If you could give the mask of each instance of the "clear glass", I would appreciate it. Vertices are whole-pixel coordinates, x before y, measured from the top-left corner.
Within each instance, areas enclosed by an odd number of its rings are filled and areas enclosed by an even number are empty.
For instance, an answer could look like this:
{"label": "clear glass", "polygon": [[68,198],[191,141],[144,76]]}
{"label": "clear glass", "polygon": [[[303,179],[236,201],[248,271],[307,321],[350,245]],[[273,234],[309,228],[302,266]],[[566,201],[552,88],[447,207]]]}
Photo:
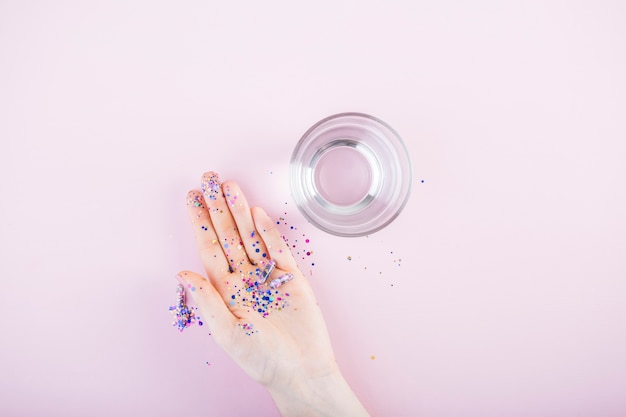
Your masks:
{"label": "clear glass", "polygon": [[388,225],[399,215],[409,198],[412,182],[412,169],[409,156],[401,137],[386,123],[372,116],[360,113],[340,113],[326,118],[315,124],[304,134],[293,151],[290,167],[290,179],[291,191],[298,208],[311,223],[329,233],[341,236],[361,236],[373,233]]}

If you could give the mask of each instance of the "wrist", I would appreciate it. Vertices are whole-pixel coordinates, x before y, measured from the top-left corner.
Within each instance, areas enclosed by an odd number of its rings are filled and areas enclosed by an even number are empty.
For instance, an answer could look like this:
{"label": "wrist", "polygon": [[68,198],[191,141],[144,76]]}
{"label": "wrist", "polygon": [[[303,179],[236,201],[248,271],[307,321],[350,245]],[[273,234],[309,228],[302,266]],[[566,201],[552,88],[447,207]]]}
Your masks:
{"label": "wrist", "polygon": [[268,390],[281,414],[284,417],[299,416],[314,417],[329,416],[338,417],[342,416],[359,417],[368,417],[369,415],[344,378],[339,369],[336,368],[326,374],[317,376],[303,376],[295,377],[282,387],[268,387]]}

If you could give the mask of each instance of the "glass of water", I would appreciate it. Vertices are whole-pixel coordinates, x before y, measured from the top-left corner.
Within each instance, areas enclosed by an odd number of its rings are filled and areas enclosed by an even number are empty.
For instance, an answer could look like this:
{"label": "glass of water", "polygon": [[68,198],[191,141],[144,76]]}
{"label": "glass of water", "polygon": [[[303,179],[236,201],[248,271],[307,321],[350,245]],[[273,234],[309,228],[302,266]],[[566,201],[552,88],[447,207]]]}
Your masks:
{"label": "glass of water", "polygon": [[312,224],[329,233],[341,236],[361,236],[370,234],[386,226],[398,216],[409,198],[412,181],[412,169],[409,156],[401,137],[386,123],[372,116],[360,113],[342,113],[325,118],[314,125],[304,134],[293,151],[290,167],[290,182],[292,194],[299,209]]}

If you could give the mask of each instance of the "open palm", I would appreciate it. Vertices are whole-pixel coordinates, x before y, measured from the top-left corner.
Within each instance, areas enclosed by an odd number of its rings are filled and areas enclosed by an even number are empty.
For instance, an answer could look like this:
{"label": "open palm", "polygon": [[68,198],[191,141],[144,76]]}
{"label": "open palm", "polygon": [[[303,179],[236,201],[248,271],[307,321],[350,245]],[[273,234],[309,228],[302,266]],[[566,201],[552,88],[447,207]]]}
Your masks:
{"label": "open palm", "polygon": [[[237,184],[229,180],[221,184],[216,173],[208,172],[202,176],[202,191],[189,191],[187,198],[188,210],[207,278],[189,271],[181,272],[178,277],[187,287],[216,341],[252,378],[269,387],[280,389],[301,381],[324,377],[337,371],[325,324],[310,285],[298,268],[290,251],[273,222],[261,208],[251,209]],[[275,268],[267,280],[261,283],[260,275],[271,260],[275,263]]]}

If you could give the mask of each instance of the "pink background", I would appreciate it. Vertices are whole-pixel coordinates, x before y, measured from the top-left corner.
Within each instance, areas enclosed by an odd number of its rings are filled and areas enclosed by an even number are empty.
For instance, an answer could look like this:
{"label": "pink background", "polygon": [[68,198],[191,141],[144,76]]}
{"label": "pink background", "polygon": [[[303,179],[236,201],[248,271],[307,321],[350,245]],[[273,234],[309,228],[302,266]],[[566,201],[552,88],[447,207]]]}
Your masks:
{"label": "pink background", "polygon": [[[163,1],[1,1],[0,5],[0,416],[208,416],[277,415],[270,397],[221,352],[203,327],[177,333],[166,308],[175,301],[175,273],[181,269],[201,269],[184,206],[185,191],[198,185],[201,172],[211,169],[240,182],[252,202],[287,220],[286,234],[294,241],[306,233],[312,256],[298,256],[318,295],[342,371],[372,413],[379,416],[559,416],[626,416],[626,111],[626,5],[622,2],[385,1],[249,2]],[[335,238],[308,225],[291,200],[287,178],[289,157],[297,140],[316,120],[341,111],[367,112],[387,121],[404,137],[414,164],[414,188],[405,212],[386,229],[367,238]]]}

